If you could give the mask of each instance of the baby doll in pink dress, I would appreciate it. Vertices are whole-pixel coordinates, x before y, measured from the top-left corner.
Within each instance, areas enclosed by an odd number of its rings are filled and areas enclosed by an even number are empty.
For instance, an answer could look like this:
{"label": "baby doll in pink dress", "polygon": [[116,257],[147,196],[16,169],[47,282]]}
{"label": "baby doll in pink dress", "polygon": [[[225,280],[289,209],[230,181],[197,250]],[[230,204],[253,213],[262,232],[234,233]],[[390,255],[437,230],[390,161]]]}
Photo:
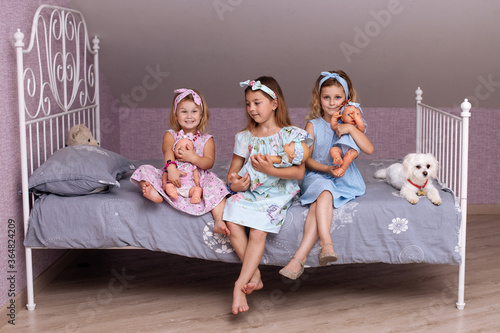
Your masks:
{"label": "baby doll in pink dress", "polygon": [[[200,185],[200,174],[198,170],[198,167],[188,162],[178,162],[177,163],[177,169],[185,174],[180,176],[181,186],[178,188],[169,181],[166,185],[166,194],[177,200],[179,195],[186,198],[191,198],[190,203],[195,204],[199,203],[201,201],[202,193],[202,189]],[[183,150],[190,150],[195,151],[193,143],[189,138],[185,137],[180,139],[174,143],[174,153],[177,160],[180,153]]]}

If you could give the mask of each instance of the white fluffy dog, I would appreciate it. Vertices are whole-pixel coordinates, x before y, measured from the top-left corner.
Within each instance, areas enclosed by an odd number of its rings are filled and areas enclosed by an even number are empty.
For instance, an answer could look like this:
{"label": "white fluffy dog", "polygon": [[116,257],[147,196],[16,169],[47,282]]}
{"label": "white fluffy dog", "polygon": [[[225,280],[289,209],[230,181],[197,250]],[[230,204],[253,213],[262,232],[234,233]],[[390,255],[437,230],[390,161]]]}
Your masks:
{"label": "white fluffy dog", "polygon": [[418,195],[426,195],[433,204],[437,205],[441,205],[441,198],[439,192],[434,186],[432,182],[437,176],[439,164],[435,157],[431,154],[421,154],[411,153],[404,158],[402,163],[396,163],[391,165],[385,169],[381,169],[375,172],[375,177],[381,179],[385,179],[387,183],[400,190],[400,195],[408,200],[412,204],[416,204],[419,199]]}

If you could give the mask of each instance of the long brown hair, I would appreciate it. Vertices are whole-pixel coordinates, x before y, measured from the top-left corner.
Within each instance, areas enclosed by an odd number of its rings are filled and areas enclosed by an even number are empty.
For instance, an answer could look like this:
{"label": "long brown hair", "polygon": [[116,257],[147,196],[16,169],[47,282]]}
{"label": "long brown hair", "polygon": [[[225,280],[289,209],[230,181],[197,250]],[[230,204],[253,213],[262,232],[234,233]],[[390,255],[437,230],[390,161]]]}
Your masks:
{"label": "long brown hair", "polygon": [[[288,109],[285,102],[283,93],[277,81],[273,77],[267,76],[262,76],[254,80],[256,81],[260,81],[261,83],[269,88],[276,94],[278,105],[277,109],[275,110],[275,114],[276,124],[281,128],[291,126],[291,121],[288,113]],[[254,119],[251,118],[247,111],[246,113],[247,125],[244,130],[252,131],[257,125]],[[266,93],[264,92],[262,93],[271,101],[274,99]],[[245,95],[251,88],[250,86],[245,89]]]}
{"label": "long brown hair", "polygon": [[[324,76],[320,75],[317,79],[314,85],[312,92],[312,96],[310,104],[310,112],[306,118],[306,121],[313,120],[311,119],[319,118],[324,116],[324,112],[321,106],[321,89],[324,87],[333,86],[337,86],[343,88],[341,84],[336,80],[332,78],[325,80],[320,88],[318,87],[321,80]],[[352,82],[348,75],[344,71],[340,70],[336,70],[334,71],[328,71],[331,73],[337,73],[341,77],[346,80],[348,86],[349,100],[356,103],[356,92],[353,87]]]}

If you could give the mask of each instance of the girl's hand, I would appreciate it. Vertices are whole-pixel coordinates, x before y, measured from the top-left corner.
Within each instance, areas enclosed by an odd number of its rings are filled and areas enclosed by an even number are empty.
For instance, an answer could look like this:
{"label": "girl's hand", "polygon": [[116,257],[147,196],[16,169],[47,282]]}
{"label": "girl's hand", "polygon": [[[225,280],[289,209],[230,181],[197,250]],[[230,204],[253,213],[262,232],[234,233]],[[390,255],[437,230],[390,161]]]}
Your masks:
{"label": "girl's hand", "polygon": [[252,166],[256,171],[261,172],[268,174],[270,174],[274,168],[274,166],[270,156],[266,154],[265,155],[257,154],[250,157],[252,165]]}
{"label": "girl's hand", "polygon": [[338,177],[334,174],[334,172],[335,170],[339,168],[338,167],[337,165],[331,165],[333,166],[328,166],[327,173],[336,178]]}
{"label": "girl's hand", "polygon": [[[178,170],[179,169],[173,168],[169,168],[169,169],[168,173],[164,173],[164,176],[166,175],[167,180],[172,183],[172,184],[178,188],[182,187],[181,186],[181,182],[180,177],[186,175],[186,173]],[[165,190],[166,180],[164,184],[163,182],[163,178],[166,178],[162,177],[162,184]]]}
{"label": "girl's hand", "polygon": [[250,177],[248,173],[248,172],[242,177],[239,176],[235,173],[231,173],[228,178],[229,182],[230,184],[231,182],[231,190],[235,192],[237,192],[246,191],[250,186]]}
{"label": "girl's hand", "polygon": [[190,148],[192,147],[186,146],[184,149],[184,147],[179,149],[177,154],[176,159],[182,162],[188,162],[194,164],[195,161],[198,156],[199,155],[196,155],[195,151]]}
{"label": "girl's hand", "polygon": [[356,127],[355,126],[351,124],[338,124],[338,125],[335,130],[336,133],[339,138],[343,135],[346,134],[350,134],[352,129]]}

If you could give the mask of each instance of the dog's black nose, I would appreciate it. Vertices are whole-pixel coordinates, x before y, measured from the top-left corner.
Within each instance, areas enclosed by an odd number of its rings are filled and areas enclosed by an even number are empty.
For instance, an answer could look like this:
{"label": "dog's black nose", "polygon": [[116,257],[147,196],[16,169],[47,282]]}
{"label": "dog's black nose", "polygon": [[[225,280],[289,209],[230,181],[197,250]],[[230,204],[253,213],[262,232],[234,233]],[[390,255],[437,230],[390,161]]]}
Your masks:
{"label": "dog's black nose", "polygon": [[423,175],[426,176],[428,175],[428,172],[427,171],[423,171]]}

